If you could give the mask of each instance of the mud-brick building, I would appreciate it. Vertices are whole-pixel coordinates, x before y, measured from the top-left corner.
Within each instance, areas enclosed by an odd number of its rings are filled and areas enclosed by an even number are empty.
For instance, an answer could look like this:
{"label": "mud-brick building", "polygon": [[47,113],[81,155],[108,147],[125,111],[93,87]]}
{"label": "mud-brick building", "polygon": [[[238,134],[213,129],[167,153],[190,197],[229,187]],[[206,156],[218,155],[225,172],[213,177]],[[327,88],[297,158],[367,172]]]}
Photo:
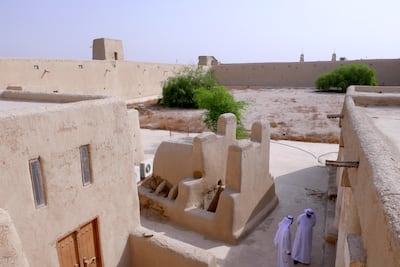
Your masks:
{"label": "mud-brick building", "polygon": [[125,102],[114,98],[104,97],[20,92],[7,90],[0,92],[0,233],[1,254],[0,266],[126,266],[124,262],[129,262],[129,234],[140,225],[137,191],[134,175],[134,161],[137,153],[134,133],[135,111],[128,113]]}

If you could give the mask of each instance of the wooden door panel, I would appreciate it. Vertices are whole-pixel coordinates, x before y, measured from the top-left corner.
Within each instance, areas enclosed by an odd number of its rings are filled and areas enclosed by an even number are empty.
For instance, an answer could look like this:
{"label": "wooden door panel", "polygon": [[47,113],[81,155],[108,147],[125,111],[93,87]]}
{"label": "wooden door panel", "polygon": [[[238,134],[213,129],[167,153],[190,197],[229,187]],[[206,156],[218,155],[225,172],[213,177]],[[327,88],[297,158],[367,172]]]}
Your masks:
{"label": "wooden door panel", "polygon": [[96,247],[97,241],[97,234],[95,221],[81,227],[78,234],[79,249],[80,255],[83,260],[84,266],[97,267],[101,266],[99,260],[100,258],[97,252],[98,250],[97,245]]}
{"label": "wooden door panel", "polygon": [[74,233],[73,233],[62,239],[57,243],[57,248],[59,256],[60,266],[63,267],[101,267],[100,247],[98,235],[97,220],[95,220],[77,229]]}
{"label": "wooden door panel", "polygon": [[77,247],[76,233],[72,233],[63,239],[59,241],[58,240],[57,246],[58,256],[59,254],[60,267],[75,267],[79,266],[79,257]]}

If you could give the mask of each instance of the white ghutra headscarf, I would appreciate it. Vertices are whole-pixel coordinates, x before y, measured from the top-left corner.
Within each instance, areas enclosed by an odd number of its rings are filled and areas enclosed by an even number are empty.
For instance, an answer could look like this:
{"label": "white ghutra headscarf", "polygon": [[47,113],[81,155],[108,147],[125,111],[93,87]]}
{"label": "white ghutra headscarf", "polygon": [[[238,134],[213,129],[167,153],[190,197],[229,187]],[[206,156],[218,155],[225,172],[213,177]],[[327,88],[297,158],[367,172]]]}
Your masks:
{"label": "white ghutra headscarf", "polygon": [[289,215],[285,217],[284,217],[280,223],[279,223],[277,232],[276,233],[274,239],[274,243],[276,247],[280,242],[282,240],[283,234],[290,226],[293,221],[293,216]]}

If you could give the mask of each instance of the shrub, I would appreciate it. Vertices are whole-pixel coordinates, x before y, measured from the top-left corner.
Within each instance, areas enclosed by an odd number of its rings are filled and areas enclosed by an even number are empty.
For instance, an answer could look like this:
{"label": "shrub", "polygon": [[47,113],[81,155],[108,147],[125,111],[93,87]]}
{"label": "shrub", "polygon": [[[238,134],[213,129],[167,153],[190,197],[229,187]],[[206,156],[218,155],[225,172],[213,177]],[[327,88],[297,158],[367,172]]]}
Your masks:
{"label": "shrub", "polygon": [[195,69],[189,68],[185,68],[179,75],[169,78],[163,86],[162,95],[163,95],[162,102],[163,105],[168,107],[189,108],[197,108],[197,105],[194,100],[193,97],[196,91],[200,88],[205,88],[210,89],[217,85],[216,81],[212,77],[211,71],[205,71],[200,67]]}
{"label": "shrub", "polygon": [[373,86],[377,85],[376,78],[376,71],[368,66],[364,64],[353,63],[341,66],[328,73],[323,74],[318,77],[315,83],[317,89],[325,90],[329,90],[331,88],[341,88],[342,92],[346,92],[347,88],[351,85],[369,85]]}
{"label": "shrub", "polygon": [[217,129],[217,123],[219,116],[225,113],[232,113],[236,116],[237,120],[237,126],[236,137],[239,139],[247,138],[248,134],[242,124],[242,116],[241,111],[246,107],[246,103],[242,101],[235,101],[233,96],[225,87],[221,86],[215,86],[210,90],[205,88],[201,88],[196,91],[194,98],[199,108],[207,109],[204,121],[209,129],[215,132]]}

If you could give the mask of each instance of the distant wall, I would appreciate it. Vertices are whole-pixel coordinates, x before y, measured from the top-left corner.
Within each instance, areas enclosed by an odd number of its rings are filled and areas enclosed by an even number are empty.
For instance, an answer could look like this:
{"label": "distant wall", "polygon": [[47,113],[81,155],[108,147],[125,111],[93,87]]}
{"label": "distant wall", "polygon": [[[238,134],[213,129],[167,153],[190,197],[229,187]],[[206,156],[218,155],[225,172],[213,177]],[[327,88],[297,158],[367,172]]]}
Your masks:
{"label": "distant wall", "polygon": [[[0,89],[8,89],[49,93],[59,93],[93,95],[114,96],[124,99],[127,103],[134,102],[139,99],[156,98],[162,96],[162,85],[169,77],[174,76],[189,65],[150,63],[116,60],[88,60],[84,61],[76,60],[23,59],[0,59]],[[214,57],[201,56],[198,65],[204,65],[203,58],[212,59],[215,64],[211,64],[214,76],[219,83],[226,86],[234,86],[245,87],[249,86],[278,87],[314,87],[314,82],[320,74],[330,71],[340,65],[358,62],[367,64],[377,70],[377,79],[380,86],[400,85],[400,59],[345,61],[296,62],[276,63],[219,64]]]}
{"label": "distant wall", "polygon": [[75,94],[116,96],[128,101],[139,98],[159,96],[162,94],[162,84],[168,77],[176,75],[185,65],[133,62],[129,61],[97,60],[90,61],[68,60],[24,59],[0,59],[0,89],[9,89],[38,92],[51,93],[62,93]]}
{"label": "distant wall", "polygon": [[314,87],[314,83],[318,76],[323,73],[328,72],[341,65],[353,63],[362,63],[374,68],[377,72],[377,80],[379,85],[391,86],[392,85],[400,85],[400,59],[378,59],[374,60],[338,61],[295,62],[275,63],[257,63],[235,64],[224,64],[214,65],[212,68],[214,76],[219,83],[226,86],[251,86],[284,87]]}

